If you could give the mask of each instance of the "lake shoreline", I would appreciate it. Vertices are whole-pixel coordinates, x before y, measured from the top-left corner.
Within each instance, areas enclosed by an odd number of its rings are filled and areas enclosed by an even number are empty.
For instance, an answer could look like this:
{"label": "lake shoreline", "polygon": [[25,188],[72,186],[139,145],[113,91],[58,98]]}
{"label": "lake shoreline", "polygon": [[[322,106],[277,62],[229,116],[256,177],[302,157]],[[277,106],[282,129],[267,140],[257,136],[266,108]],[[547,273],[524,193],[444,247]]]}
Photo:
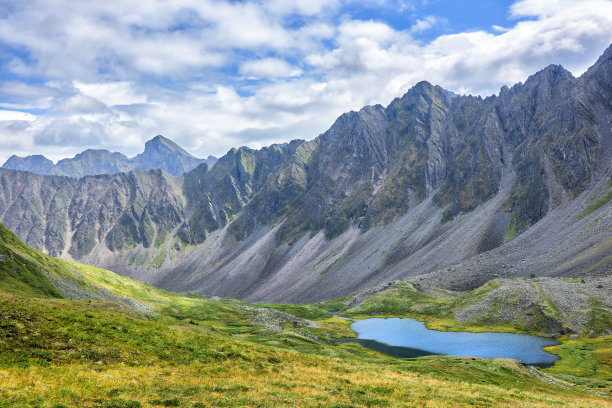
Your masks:
{"label": "lake shoreline", "polygon": [[350,327],[358,337],[335,339],[338,343],[356,342],[367,348],[395,358],[413,358],[431,355],[444,355],[462,357],[491,358],[511,358],[539,368],[547,368],[552,366],[561,358],[543,350],[543,348],[561,344],[555,340],[535,335],[491,332],[484,332],[478,333],[439,331],[426,328],[423,322],[409,318],[390,317],[386,318],[354,319],[342,318],[353,322]]}

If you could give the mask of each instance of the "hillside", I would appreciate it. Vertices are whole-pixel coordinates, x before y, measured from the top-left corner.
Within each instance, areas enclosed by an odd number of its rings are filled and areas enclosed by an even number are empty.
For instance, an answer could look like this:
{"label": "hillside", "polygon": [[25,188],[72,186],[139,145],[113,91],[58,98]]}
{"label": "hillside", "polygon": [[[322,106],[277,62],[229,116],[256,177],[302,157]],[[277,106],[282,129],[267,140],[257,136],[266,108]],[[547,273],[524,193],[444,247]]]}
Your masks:
{"label": "hillside", "polygon": [[[331,338],[351,336],[347,321],[332,317],[330,313],[361,301],[348,298],[326,303],[303,305],[249,305],[236,300],[176,295],[103,270],[51,258],[27,247],[0,225],[0,250],[5,257],[0,263],[2,273],[14,266],[8,259],[21,265],[11,281],[3,280],[0,289],[0,407],[142,407],[175,406],[185,407],[258,405],[263,406],[387,406],[397,404],[404,406],[471,406],[475,405],[542,406],[561,404],[579,407],[610,405],[606,397],[582,389],[587,387],[609,392],[611,386],[605,363],[610,356],[605,337],[564,340],[559,353],[567,355],[569,364],[558,363],[548,371],[580,386],[570,387],[539,370],[525,367],[512,360],[464,358],[433,356],[409,360],[392,359],[350,343],[335,344]],[[83,293],[99,294],[102,288],[114,295],[101,300]],[[572,365],[572,358],[586,358],[579,373]],[[474,300],[481,299],[487,288],[464,296]],[[414,299],[414,289],[409,289],[398,298]],[[345,313],[365,313],[366,301],[360,309],[350,309]],[[84,289],[79,292],[65,290],[76,285]],[[135,304],[147,305],[146,309],[134,309]],[[53,284],[62,292],[53,292]]]}
{"label": "hillside", "polygon": [[236,297],[251,301],[300,302],[327,300],[395,280],[417,277],[422,283],[452,290],[473,289],[496,277],[555,276],[609,276],[612,265],[612,135],[609,124],[612,120],[612,47],[608,48],[595,64],[578,79],[558,64],[547,67],[526,80],[487,98],[457,95],[423,81],[385,107],[377,105],[341,115],[328,131],[310,141],[298,140],[261,149],[232,149],[211,168],[204,164],[177,178],[159,171],[133,172],[75,180],[0,169],[0,220],[31,246],[51,254],[104,267],[170,290]]}

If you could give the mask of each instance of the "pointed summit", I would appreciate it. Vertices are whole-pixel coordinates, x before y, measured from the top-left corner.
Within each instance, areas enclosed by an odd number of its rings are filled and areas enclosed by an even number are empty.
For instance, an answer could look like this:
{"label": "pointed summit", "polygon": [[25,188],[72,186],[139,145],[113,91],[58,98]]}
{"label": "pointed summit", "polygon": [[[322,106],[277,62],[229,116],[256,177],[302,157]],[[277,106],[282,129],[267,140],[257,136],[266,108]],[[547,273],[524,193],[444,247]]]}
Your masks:
{"label": "pointed summit", "polygon": [[144,154],[151,151],[160,151],[175,152],[184,156],[189,157],[195,158],[195,157],[171,140],[161,135],[157,135],[152,139],[146,142],[145,146],[145,150]]}
{"label": "pointed summit", "polygon": [[594,65],[588,69],[586,73],[582,77],[595,88],[596,92],[604,98],[609,98],[612,94],[612,43],[598,59]]}
{"label": "pointed summit", "polygon": [[571,72],[566,69],[561,65],[552,64],[547,66],[547,67],[528,77],[527,81],[524,84],[528,86],[533,85],[538,85],[544,82],[549,85],[554,86],[564,82],[567,82],[575,79]]}
{"label": "pointed summit", "polygon": [[146,143],[144,152],[138,155],[134,158],[135,168],[140,170],[161,169],[173,175],[177,175],[182,174],[193,169],[207,160],[203,159],[198,159],[182,148],[171,140],[161,135],[157,135]]}

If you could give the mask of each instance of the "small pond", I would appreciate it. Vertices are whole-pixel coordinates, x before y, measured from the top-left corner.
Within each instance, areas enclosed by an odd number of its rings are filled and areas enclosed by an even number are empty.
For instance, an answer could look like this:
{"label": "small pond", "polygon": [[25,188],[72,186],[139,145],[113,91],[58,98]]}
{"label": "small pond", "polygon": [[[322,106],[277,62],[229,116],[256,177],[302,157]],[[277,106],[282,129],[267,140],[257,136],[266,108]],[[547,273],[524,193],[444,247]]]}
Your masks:
{"label": "small pond", "polygon": [[516,359],[529,364],[546,367],[551,365],[560,358],[541,349],[559,343],[551,339],[531,335],[504,333],[489,333],[446,332],[427,329],[424,323],[408,318],[374,318],[372,319],[357,320],[350,326],[358,335],[358,339],[342,339],[343,342],[355,341],[369,348],[391,356],[405,358],[439,354],[457,356],[466,356],[492,358],[500,357]]}

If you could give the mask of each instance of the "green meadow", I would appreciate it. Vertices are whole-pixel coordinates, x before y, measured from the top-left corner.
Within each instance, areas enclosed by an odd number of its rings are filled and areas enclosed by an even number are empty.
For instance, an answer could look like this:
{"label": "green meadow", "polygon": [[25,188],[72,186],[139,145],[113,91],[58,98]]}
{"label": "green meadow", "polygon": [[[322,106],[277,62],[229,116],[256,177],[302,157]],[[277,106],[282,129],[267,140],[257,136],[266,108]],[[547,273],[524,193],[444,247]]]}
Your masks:
{"label": "green meadow", "polygon": [[[353,343],[336,344],[333,339],[354,336],[348,322],[333,315],[360,317],[390,315],[418,317],[436,328],[482,330],[485,326],[463,327],[453,320],[451,311],[457,302],[470,302],[488,288],[467,293],[464,298],[448,298],[425,295],[408,286],[372,297],[354,309],[346,309],[351,296],[329,302],[300,305],[248,304],[235,299],[173,294],[99,268],[56,260],[27,247],[2,226],[0,241],[0,384],[0,407],[93,407],[116,408],[156,407],[329,407],[412,406],[416,407],[483,406],[531,407],[562,406],[579,407],[612,406],[612,401],[602,393],[610,393],[612,382],[610,336],[561,339],[562,344],[549,350],[563,357],[555,366],[544,370],[527,370],[514,360],[434,356],[403,360],[385,356]],[[53,286],[52,281],[80,287],[98,297],[109,292],[122,301],[91,299],[67,299]],[[515,327],[487,326],[488,330],[517,331]]]}

